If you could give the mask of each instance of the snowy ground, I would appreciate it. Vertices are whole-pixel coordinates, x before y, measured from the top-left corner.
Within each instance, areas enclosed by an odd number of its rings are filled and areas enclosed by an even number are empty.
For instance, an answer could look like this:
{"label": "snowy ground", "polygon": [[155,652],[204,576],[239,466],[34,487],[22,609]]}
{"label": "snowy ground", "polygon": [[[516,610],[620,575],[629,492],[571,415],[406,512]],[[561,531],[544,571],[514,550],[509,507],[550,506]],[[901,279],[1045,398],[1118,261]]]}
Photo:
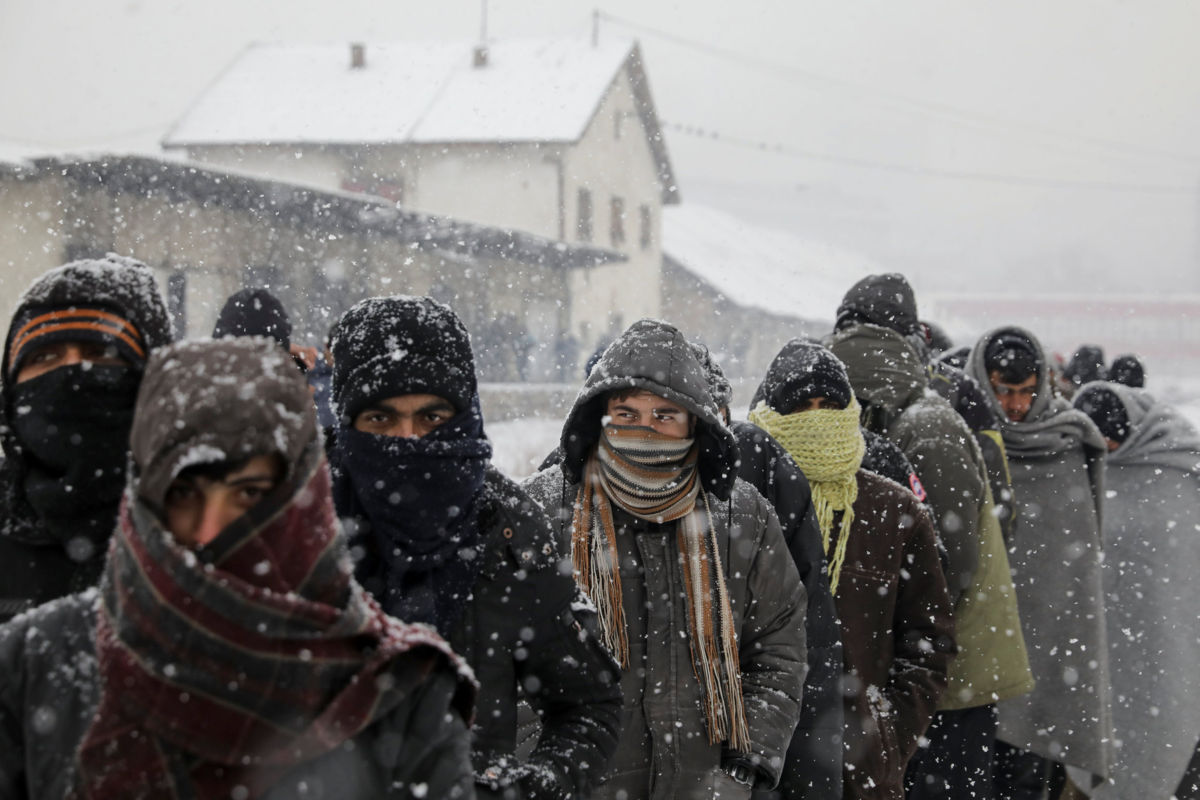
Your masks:
{"label": "snowy ground", "polygon": [[[536,418],[487,423],[486,429],[494,447],[494,462],[505,474],[518,480],[532,474],[545,456],[556,447],[561,431],[562,420]],[[1175,404],[1196,428],[1200,430],[1200,378],[1191,377],[1173,378],[1152,378],[1150,388],[1164,400]]]}

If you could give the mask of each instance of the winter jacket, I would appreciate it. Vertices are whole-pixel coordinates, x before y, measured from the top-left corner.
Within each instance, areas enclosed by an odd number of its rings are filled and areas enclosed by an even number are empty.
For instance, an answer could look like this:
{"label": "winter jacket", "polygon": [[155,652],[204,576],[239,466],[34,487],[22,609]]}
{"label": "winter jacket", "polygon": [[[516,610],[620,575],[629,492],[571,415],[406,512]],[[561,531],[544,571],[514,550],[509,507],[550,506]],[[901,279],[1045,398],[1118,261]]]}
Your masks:
{"label": "winter jacket", "polygon": [[801,718],[790,745],[779,788],[783,798],[828,798],[841,796],[842,729],[843,725],[841,633],[822,550],[821,534],[812,509],[810,486],[803,473],[778,442],[755,424],[735,420],[729,427],[737,439],[740,452],[739,477],[754,486],[774,507],[787,545],[808,593],[806,628],[808,651],[808,673],[805,681]]}
{"label": "winter jacket", "polygon": [[[89,590],[42,606],[0,627],[0,784],[0,798],[65,798],[75,776],[75,752],[90,726],[100,702],[95,641],[97,591]],[[431,672],[410,696],[384,718],[341,747],[292,769],[262,798],[272,800],[304,797],[373,800],[377,798],[473,798],[465,722],[452,708],[459,680],[450,668]]]}
{"label": "winter jacket", "polygon": [[999,419],[986,399],[985,390],[972,378],[950,364],[933,360],[928,366],[930,387],[949,402],[964,420],[974,435],[985,462],[995,508],[1005,542],[1010,542],[1015,523],[1011,477],[1002,437],[999,432]]}
{"label": "winter jacket", "polygon": [[600,420],[609,392],[638,387],[680,404],[695,417],[700,483],[707,501],[730,600],[737,640],[751,753],[742,755],[708,739],[701,686],[694,672],[675,523],[653,524],[613,508],[632,667],[621,674],[624,701],[622,738],[607,777],[594,797],[686,798],[749,797],[749,790],[732,780],[725,768],[734,765],[754,767],[760,788],[774,787],[799,716],[805,668],[805,592],[770,504],[748,484],[736,478],[737,444],[710,399],[705,374],[682,333],[665,323],[643,319],[608,348],[587,379],[563,427],[563,462],[530,478],[523,484],[548,511],[563,553],[570,553],[573,508],[586,462],[600,435]]}
{"label": "winter jacket", "polygon": [[[599,778],[618,742],[621,701],[618,667],[594,635],[595,616],[560,562],[559,551],[544,515],[521,488],[489,464],[481,497],[478,522],[487,559],[459,622],[446,638],[473,669],[480,684],[474,727],[472,760],[482,785],[497,788],[518,782],[529,797],[565,797],[584,794]],[[518,697],[527,698],[541,716],[542,735],[529,758],[518,765],[513,756],[517,743]],[[363,555],[356,571],[369,591],[378,592],[379,553],[375,552],[374,539],[360,530],[351,543]]]}
{"label": "winter jacket", "polygon": [[835,334],[831,348],[844,361],[859,400],[868,404],[872,426],[903,449],[919,472],[948,555],[947,577],[954,611],[959,652],[949,670],[950,689],[944,696],[943,709],[970,708],[1028,692],[1032,687],[1017,606],[982,454],[964,421],[945,400],[927,388],[925,369],[911,344],[893,331],[871,325],[859,325]]}
{"label": "winter jacket", "polygon": [[[998,738],[1014,746],[1087,771],[1098,778],[1107,775],[1113,744],[1107,640],[1102,578],[1101,513],[1105,441],[1091,420],[1052,393],[1046,356],[1035,336],[1019,327],[1003,327],[985,334],[973,347],[965,371],[982,385],[990,385],[985,360],[989,345],[999,337],[1021,337],[1029,344],[1038,366],[1035,398],[1023,422],[1001,419],[1000,428],[1007,450],[1020,522],[1008,554],[1035,686],[1032,693],[1000,702]],[[999,402],[990,391],[987,398],[997,416],[1002,416]]]}
{"label": "winter jacket", "polygon": [[[948,668],[954,653],[954,624],[944,576],[939,563],[931,520],[914,496],[894,482],[860,469],[854,516],[836,599],[841,626],[847,685],[845,700],[845,745],[846,749],[845,798],[903,798],[903,777],[906,766],[929,723],[946,684]],[[835,537],[840,525],[840,514],[834,524]]]}

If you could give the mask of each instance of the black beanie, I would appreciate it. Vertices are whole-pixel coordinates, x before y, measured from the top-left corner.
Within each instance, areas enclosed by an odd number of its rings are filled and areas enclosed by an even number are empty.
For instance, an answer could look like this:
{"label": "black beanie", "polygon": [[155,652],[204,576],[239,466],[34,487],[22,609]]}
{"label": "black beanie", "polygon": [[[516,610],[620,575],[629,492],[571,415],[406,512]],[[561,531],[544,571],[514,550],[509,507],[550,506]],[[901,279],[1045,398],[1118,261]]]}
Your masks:
{"label": "black beanie", "polygon": [[75,261],[47,272],[33,283],[21,297],[9,328],[3,358],[3,376],[10,379],[19,368],[24,357],[43,343],[66,340],[95,340],[114,345],[121,356],[137,369],[142,368],[150,350],[169,343],[172,338],[169,316],[152,272],[145,264],[130,258],[110,254],[104,258]]}
{"label": "black beanie", "polygon": [[717,409],[728,408],[732,399],[733,392],[731,384],[709,350],[705,345],[693,342],[689,344],[705,372],[710,396]]}
{"label": "black beanie", "polygon": [[797,338],[788,342],[772,362],[752,402],[752,408],[762,401],[778,413],[787,414],[811,398],[824,397],[834,401],[844,408],[850,405],[853,394],[850,381],[844,365],[830,350],[814,342]]}
{"label": "black beanie", "polygon": [[1103,351],[1099,346],[1084,344],[1077,349],[1064,369],[1063,376],[1077,386],[1096,381],[1107,380],[1107,373]]}
{"label": "black beanie", "polygon": [[259,287],[242,289],[228,298],[219,315],[212,333],[213,338],[260,336],[273,339],[286,350],[290,349],[290,338],[292,327],[288,314],[280,301],[266,288]]}
{"label": "black beanie", "polygon": [[906,278],[897,272],[868,276],[855,283],[847,292],[838,308],[835,327],[839,330],[857,323],[869,323],[888,328],[906,336],[916,333],[920,330],[915,295]]}
{"label": "black beanie", "polygon": [[369,403],[378,399],[409,394],[433,394],[448,400],[460,412],[467,410],[477,394],[475,367],[468,332],[452,309],[428,297],[395,296],[371,298],[359,302],[345,313],[335,326],[331,335],[333,359],[332,393],[333,402],[343,422],[348,423]]}
{"label": "black beanie", "polygon": [[1000,371],[1003,381],[1017,383],[1037,374],[1039,368],[1037,350],[1033,344],[1023,335],[1013,332],[1006,332],[997,336],[988,343],[984,353],[984,366],[988,373]]}
{"label": "black beanie", "polygon": [[1111,390],[1100,385],[1089,387],[1074,398],[1073,405],[1090,417],[1102,434],[1107,438],[1119,443],[1125,441],[1130,431],[1130,425],[1126,409],[1119,397]]}
{"label": "black beanie", "polygon": [[1143,364],[1137,356],[1132,354],[1125,354],[1114,359],[1109,371],[1109,380],[1113,382],[1136,388],[1145,388],[1145,369]]}

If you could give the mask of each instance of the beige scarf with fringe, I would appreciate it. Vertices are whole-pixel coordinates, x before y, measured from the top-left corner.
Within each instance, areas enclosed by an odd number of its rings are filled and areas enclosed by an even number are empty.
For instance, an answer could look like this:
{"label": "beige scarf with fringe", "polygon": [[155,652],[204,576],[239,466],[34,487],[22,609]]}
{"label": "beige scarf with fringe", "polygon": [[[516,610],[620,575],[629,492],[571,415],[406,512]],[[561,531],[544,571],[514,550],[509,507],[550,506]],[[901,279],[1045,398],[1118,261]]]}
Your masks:
{"label": "beige scarf with fringe", "polygon": [[695,440],[670,437],[644,427],[606,426],[585,468],[584,479],[575,502],[572,529],[572,557],[577,581],[596,605],[603,639],[623,668],[629,668],[628,631],[623,609],[616,536],[610,503],[614,503],[635,517],[657,523],[677,521],[677,544],[687,600],[691,650],[695,675],[704,692],[709,743],[727,741],[730,748],[748,754],[750,742],[742,692],[739,658],[730,602],[707,494],[700,489]]}
{"label": "beige scarf with fringe", "polygon": [[[853,506],[858,494],[857,472],[861,466],[865,450],[865,443],[859,425],[860,408],[857,399],[853,398],[846,409],[818,409],[785,415],[781,415],[761,402],[749,413],[749,420],[767,432],[785,448],[810,482],[815,513],[821,530],[825,554],[830,561],[830,577],[831,593],[836,594],[854,517]],[[829,552],[835,515],[839,510],[842,514],[836,549],[832,556]]]}

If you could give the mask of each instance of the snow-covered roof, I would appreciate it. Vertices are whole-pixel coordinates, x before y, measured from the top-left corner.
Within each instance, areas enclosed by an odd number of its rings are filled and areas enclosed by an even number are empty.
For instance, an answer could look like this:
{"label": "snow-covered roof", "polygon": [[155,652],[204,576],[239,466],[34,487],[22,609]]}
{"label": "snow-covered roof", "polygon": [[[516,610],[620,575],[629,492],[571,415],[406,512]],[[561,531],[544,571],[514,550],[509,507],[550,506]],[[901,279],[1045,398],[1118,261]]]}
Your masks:
{"label": "snow-covered roof", "polygon": [[807,320],[833,320],[837,307],[848,288],[862,276],[883,271],[865,256],[775,229],[755,225],[713,208],[685,203],[663,209],[663,247],[665,255],[689,272],[708,283],[736,304]]}
{"label": "snow-covered roof", "polygon": [[416,42],[365,44],[363,68],[351,68],[351,47],[346,44],[253,44],[205,92],[164,140],[164,145],[271,143],[416,143],[554,141],[575,141],[580,137],[611,83],[636,48],[631,40],[608,38],[594,46],[585,39],[509,40],[489,43],[486,67],[473,67],[473,45],[468,43]]}

